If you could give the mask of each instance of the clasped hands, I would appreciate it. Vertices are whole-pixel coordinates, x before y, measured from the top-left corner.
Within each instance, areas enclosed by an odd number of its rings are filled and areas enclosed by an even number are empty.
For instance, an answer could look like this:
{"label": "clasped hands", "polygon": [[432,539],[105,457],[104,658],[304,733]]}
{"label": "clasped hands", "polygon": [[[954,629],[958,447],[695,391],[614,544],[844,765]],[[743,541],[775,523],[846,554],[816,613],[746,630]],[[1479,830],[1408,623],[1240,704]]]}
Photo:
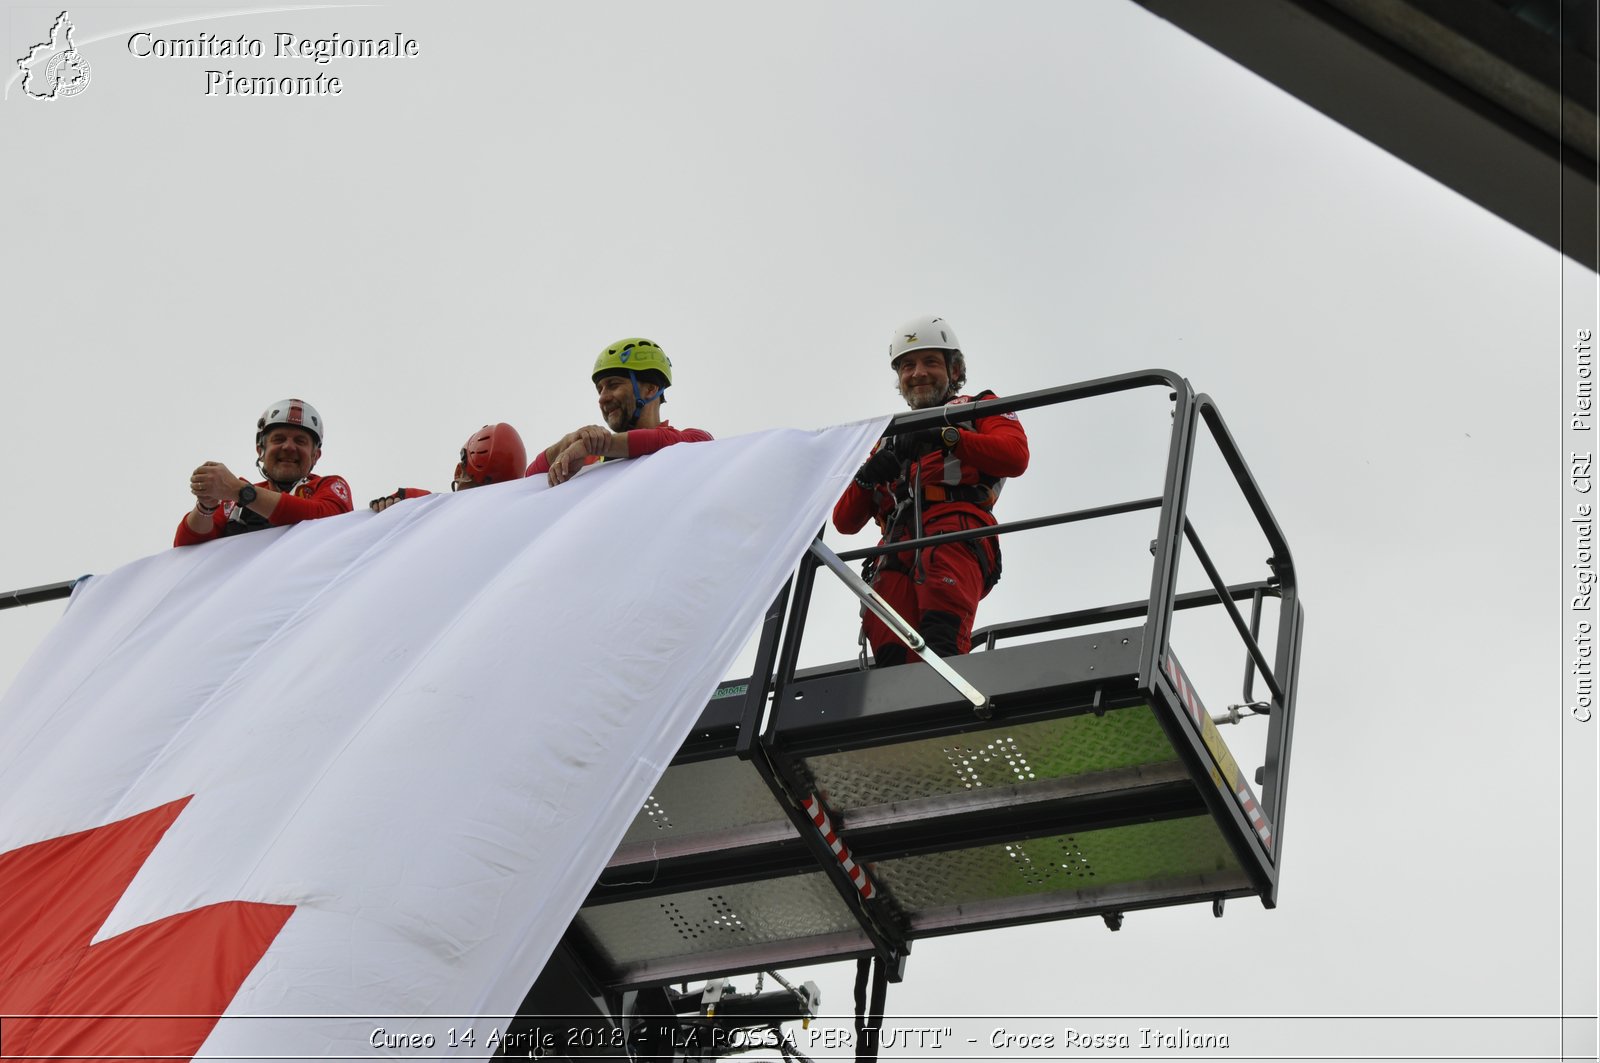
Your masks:
{"label": "clasped hands", "polygon": [[597,425],[587,425],[570,432],[546,449],[545,453],[548,460],[547,482],[551,487],[564,482],[582,470],[586,456],[605,454],[612,440],[612,432],[607,428]]}
{"label": "clasped hands", "polygon": [[191,474],[190,489],[202,508],[213,509],[225,499],[237,499],[240,487],[246,483],[235,475],[222,463],[209,461],[201,464]]}

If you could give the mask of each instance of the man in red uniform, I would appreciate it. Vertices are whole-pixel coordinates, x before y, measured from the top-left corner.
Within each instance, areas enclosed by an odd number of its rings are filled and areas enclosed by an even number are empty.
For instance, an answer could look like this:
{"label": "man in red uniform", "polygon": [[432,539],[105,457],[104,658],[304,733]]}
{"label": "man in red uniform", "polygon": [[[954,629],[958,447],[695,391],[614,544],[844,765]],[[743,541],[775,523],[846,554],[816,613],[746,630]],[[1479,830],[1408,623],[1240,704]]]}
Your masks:
{"label": "man in red uniform", "polygon": [[204,462],[191,473],[190,489],[198,501],[179,524],[173,545],[190,545],[225,536],[266,529],[353,510],[349,486],[341,476],[318,476],[311,472],[321,454],[324,426],[318,410],[302,400],[291,398],[271,404],[258,420],[256,437],[257,465],[266,479],[253,484],[234,474],[221,462]]}
{"label": "man in red uniform", "polygon": [[[509,424],[502,422],[494,425],[486,425],[471,436],[462,447],[452,480],[451,492],[461,491],[488,484],[523,478],[527,461],[525,447],[519,433]],[[379,513],[402,500],[426,496],[431,493],[425,489],[402,487],[392,494],[371,501],[368,506]]]}
{"label": "man in red uniform", "polygon": [[[912,483],[921,491],[922,537],[995,524],[992,509],[1006,478],[1024,473],[1029,459],[1027,439],[1015,413],[979,417],[975,422],[898,436],[880,442],[834,508],[833,523],[840,532],[852,535],[870,519],[877,521],[884,543],[916,538]],[[969,652],[976,606],[1001,576],[999,540],[988,538],[884,555],[877,558],[870,577],[873,587],[901,616],[922,634],[930,649],[942,657]],[[889,352],[901,395],[912,409],[924,409],[994,398],[994,393],[960,394],[966,380],[965,361],[952,328],[940,317],[922,317],[909,323],[893,335]],[[906,663],[908,649],[874,614],[866,612],[862,627],[878,666]]]}
{"label": "man in red uniform", "polygon": [[711,441],[712,435],[699,429],[677,429],[662,419],[660,408],[665,402],[664,390],[672,384],[671,363],[659,346],[646,339],[629,337],[607,347],[597,358],[592,373],[605,426],[587,425],[568,433],[537,455],[527,471],[527,475],[545,474],[550,485],[562,483],[596,461],[644,456],[681,442]]}

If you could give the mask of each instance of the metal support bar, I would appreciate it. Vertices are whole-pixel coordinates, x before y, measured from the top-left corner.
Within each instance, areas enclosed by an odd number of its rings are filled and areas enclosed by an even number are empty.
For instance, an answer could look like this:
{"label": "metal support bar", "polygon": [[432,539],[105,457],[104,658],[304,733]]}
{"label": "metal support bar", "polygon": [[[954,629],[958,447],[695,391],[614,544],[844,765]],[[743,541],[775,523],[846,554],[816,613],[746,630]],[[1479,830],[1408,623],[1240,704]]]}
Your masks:
{"label": "metal support bar", "polygon": [[1251,635],[1249,628],[1234,602],[1228,597],[1219,572],[1203,545],[1197,532],[1186,517],[1184,523],[1184,532],[1197,559],[1221,597],[1223,605],[1274,698],[1281,701],[1282,691],[1264,654]]}
{"label": "metal support bar", "polygon": [[73,589],[77,584],[91,577],[86,575],[74,580],[5,592],[0,592],[0,609],[26,606],[70,597]]}
{"label": "metal support bar", "polygon": [[1273,553],[1273,569],[1280,582],[1291,590],[1296,584],[1291,551],[1278,523],[1242,457],[1214,401],[1207,395],[1202,394],[1195,400],[1199,413],[1206,423],[1220,452],[1258,523]]}
{"label": "metal support bar", "polygon": [[1028,519],[945,533],[852,550],[838,555],[842,561],[848,562],[891,553],[898,553],[910,548],[921,548],[997,536],[1004,533],[1048,527],[1159,507],[1162,501],[1158,496],[1112,504],[1044,517]]}
{"label": "metal support bar", "polygon": [[1278,710],[1270,717],[1265,757],[1262,806],[1274,828],[1276,838],[1275,849],[1278,859],[1282,858],[1286,796],[1298,679],[1300,644],[1303,626],[1303,610],[1291,587],[1281,603],[1277,655],[1279,660],[1288,662],[1284,683],[1285,693]]}
{"label": "metal support bar", "polygon": [[[1278,703],[1270,717],[1263,780],[1262,807],[1274,829],[1274,858],[1281,861],[1285,831],[1285,804],[1303,624],[1303,609],[1300,603],[1297,575],[1287,540],[1243,458],[1215,403],[1205,394],[1196,399],[1199,412],[1260,527],[1272,552],[1271,566],[1278,584],[1279,608],[1275,665],[1281,681]],[[1276,904],[1276,878],[1269,903]]]}
{"label": "metal support bar", "polygon": [[736,754],[740,760],[749,760],[755,745],[767,699],[773,688],[773,667],[777,656],[778,644],[787,603],[795,579],[791,575],[770,605],[764,618],[749,686],[746,693],[736,746]]}
{"label": "metal support bar", "polygon": [[903,955],[908,947],[899,933],[884,925],[872,906],[882,905],[880,901],[867,902],[845,871],[830,846],[802,806],[804,795],[796,791],[796,783],[775,766],[769,745],[770,735],[763,736],[762,754],[749,760],[780,804],[798,834],[801,845],[809,852],[812,863],[827,877],[871,944],[874,953],[887,962]]}
{"label": "metal support bar", "polygon": [[[1259,644],[1259,634],[1264,594],[1258,590],[1252,597],[1252,604],[1250,624],[1250,637]],[[1254,660],[1247,651],[1242,690],[1242,701],[1246,704],[1253,703],[1254,667]]]}
{"label": "metal support bar", "polygon": [[851,591],[901,639],[972,705],[979,718],[987,719],[993,712],[989,700],[951,667],[949,663],[931,651],[923,637],[892,608],[883,598],[828,547],[818,540],[811,543],[810,552],[839,577]]}
{"label": "metal support bar", "polygon": [[1270,715],[1270,703],[1264,702],[1249,702],[1249,703],[1229,705],[1222,713],[1211,713],[1212,722],[1217,725],[1237,725],[1247,716]]}
{"label": "metal support bar", "polygon": [[[1008,621],[974,630],[972,637],[974,644],[982,639],[991,650],[1000,637],[1017,637],[1144,616],[1148,609],[1148,600],[1143,599],[1109,606],[1095,607],[1021,621]],[[1175,611],[1214,605],[1218,601],[1214,591],[1204,590],[1178,594],[1173,602]],[[1256,594],[1276,593],[1265,581],[1230,586],[1227,593],[1237,601]]]}
{"label": "metal support bar", "polygon": [[1191,477],[1192,447],[1197,420],[1192,389],[1186,380],[1180,380],[1173,394],[1172,429],[1163,489],[1163,501],[1156,540],[1139,683],[1144,689],[1152,689],[1168,647],[1187,497]]}
{"label": "metal support bar", "polygon": [[1165,386],[1178,393],[1188,389],[1182,377],[1169,370],[1150,368],[1011,396],[905,412],[894,416],[884,432],[885,436],[975,421],[982,417],[1030,409],[1148,387]]}
{"label": "metal support bar", "polygon": [[[789,613],[778,658],[777,673],[774,679],[774,691],[780,691],[793,680],[810,606],[811,595],[818,563],[808,551],[802,555],[792,580],[794,588],[790,603]],[[816,541],[820,541],[821,533],[820,528]]]}
{"label": "metal support bar", "polygon": [[[825,874],[871,944],[872,952],[884,963],[899,962],[908,947],[899,934],[884,925],[854,885],[802,806],[807,789],[803,782],[788,777],[776,763],[771,746],[776,717],[769,718],[759,737],[760,745],[748,759],[783,810],[815,865]],[[779,700],[794,678],[819,560],[814,550],[802,555],[792,580],[789,613],[777,659],[776,673],[769,677],[774,698]],[[812,547],[821,546],[821,530]]]}

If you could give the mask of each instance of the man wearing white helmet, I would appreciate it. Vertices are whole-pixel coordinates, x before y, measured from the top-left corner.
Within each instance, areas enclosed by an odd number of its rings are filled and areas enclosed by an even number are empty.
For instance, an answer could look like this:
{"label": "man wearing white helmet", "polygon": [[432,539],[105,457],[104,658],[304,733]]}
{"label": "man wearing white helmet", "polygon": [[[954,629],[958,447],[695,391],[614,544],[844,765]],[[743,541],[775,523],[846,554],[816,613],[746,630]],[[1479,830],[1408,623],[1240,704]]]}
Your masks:
{"label": "man wearing white helmet", "polygon": [[[874,519],[882,532],[880,542],[892,542],[996,524],[992,509],[1006,478],[1024,473],[1029,459],[1027,438],[1015,414],[982,416],[971,422],[881,440],[836,505],[832,522],[841,533],[852,534]],[[931,650],[943,657],[969,651],[976,606],[1000,578],[999,540],[987,538],[880,556],[869,573],[873,587],[897,612],[922,634]],[[927,409],[993,398],[995,393],[961,394],[967,378],[964,358],[953,330],[941,317],[922,317],[906,324],[891,339],[889,354],[901,395],[912,409]],[[870,611],[863,617],[863,632],[878,666],[907,662],[907,647]],[[920,531],[914,525],[919,501],[922,520]]]}
{"label": "man wearing white helmet", "polygon": [[265,479],[254,484],[236,475],[220,462],[204,462],[192,472],[189,487],[197,502],[179,524],[173,545],[186,546],[220,537],[287,525],[353,510],[349,486],[341,476],[316,476],[312,471],[321,454],[324,425],[318,410],[302,400],[291,398],[271,404],[258,420],[256,436],[257,464]]}

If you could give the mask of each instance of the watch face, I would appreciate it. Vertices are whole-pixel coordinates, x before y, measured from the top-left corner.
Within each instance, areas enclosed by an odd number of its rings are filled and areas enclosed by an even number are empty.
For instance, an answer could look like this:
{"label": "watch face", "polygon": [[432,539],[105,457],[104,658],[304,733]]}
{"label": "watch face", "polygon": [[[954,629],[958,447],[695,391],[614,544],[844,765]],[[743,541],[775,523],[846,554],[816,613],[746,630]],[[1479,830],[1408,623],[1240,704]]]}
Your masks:
{"label": "watch face", "polygon": [[247,506],[256,499],[257,495],[256,489],[250,485],[245,485],[239,490],[238,500],[240,505]]}

